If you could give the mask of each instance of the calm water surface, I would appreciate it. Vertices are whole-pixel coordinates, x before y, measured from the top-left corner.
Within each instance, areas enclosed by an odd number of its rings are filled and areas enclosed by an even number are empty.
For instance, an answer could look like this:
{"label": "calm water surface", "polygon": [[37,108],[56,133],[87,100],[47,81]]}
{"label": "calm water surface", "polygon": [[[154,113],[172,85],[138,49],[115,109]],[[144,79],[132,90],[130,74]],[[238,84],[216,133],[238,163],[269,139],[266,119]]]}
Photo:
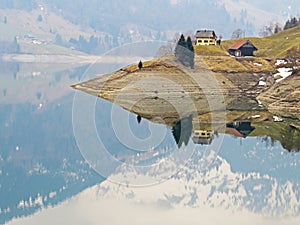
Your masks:
{"label": "calm water surface", "polygon": [[[293,149],[275,139],[266,136],[254,137],[249,134],[242,138],[230,133],[212,133],[206,137],[196,135],[192,120],[186,118],[172,127],[152,123],[142,118],[139,124],[136,116],[108,102],[85,94],[81,94],[86,101],[95,101],[93,118],[97,139],[102,141],[100,148],[103,153],[94,152],[93,147],[98,145],[84,125],[89,123],[89,118],[78,118],[74,129],[74,100],[75,92],[69,86],[80,81],[83,76],[108,73],[124,66],[124,64],[94,65],[92,69],[88,66],[19,64],[1,62],[0,79],[0,224],[201,224],[300,224],[300,154],[296,151],[299,147],[294,139]],[[130,132],[122,132],[123,126],[129,126]],[[83,111],[87,102],[82,102]],[[77,140],[80,135],[84,140]],[[290,142],[289,137],[284,138]]]}

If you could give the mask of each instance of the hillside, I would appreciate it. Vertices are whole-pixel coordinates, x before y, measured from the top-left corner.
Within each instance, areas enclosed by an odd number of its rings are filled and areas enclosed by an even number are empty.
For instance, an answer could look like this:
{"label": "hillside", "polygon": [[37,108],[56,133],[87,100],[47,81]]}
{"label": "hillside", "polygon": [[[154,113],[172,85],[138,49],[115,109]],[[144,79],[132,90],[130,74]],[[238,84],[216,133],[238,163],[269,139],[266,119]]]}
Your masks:
{"label": "hillside", "polygon": [[[275,4],[260,3],[262,1],[236,0],[189,1],[185,0],[176,1],[170,0],[138,1],[134,0],[123,1],[117,0],[113,2],[96,0],[86,3],[79,0],[70,1],[68,0],[47,0],[43,1],[31,0],[13,0],[0,2],[0,8],[7,10],[17,9],[29,12],[43,9],[45,13],[53,14],[54,13],[70,23],[78,25],[82,27],[92,29],[87,33],[98,32],[104,32],[112,36],[115,46],[135,41],[148,40],[169,40],[173,38],[175,33],[179,31],[186,33],[194,33],[195,29],[208,28],[214,29],[225,38],[230,38],[234,30],[239,28],[246,31],[246,35],[257,35],[262,27],[272,22],[278,22],[282,25],[288,17],[287,12],[291,15],[297,15],[299,7],[295,2],[278,2]],[[3,19],[2,14],[0,14],[1,22]],[[150,14],[149,12],[150,7],[152,9]],[[71,32],[73,29],[66,29]],[[65,23],[56,22],[63,25]]]}
{"label": "hillside", "polygon": [[[93,30],[90,28],[76,25],[66,20],[62,17],[54,12],[48,11],[44,9],[36,9],[29,12],[21,10],[9,9],[0,9],[1,24],[1,28],[4,32],[0,32],[0,39],[8,39],[13,40],[14,37],[18,35],[23,36],[27,34],[29,35],[33,35],[39,38],[50,41],[54,41],[56,34],[60,34],[63,38],[63,40],[67,41],[71,38],[77,38],[81,35],[87,38],[93,35],[96,36],[103,36],[107,34],[105,33]],[[6,17],[6,23],[2,22],[4,17]],[[41,17],[41,21],[38,21],[39,14]]]}
{"label": "hillside", "polygon": [[[82,53],[74,51],[74,48],[70,49],[71,44],[68,42],[72,38],[78,40],[80,36],[84,37],[87,41],[92,36],[107,40],[101,44],[103,44],[103,49],[108,49],[112,44],[110,40],[112,39],[110,35],[106,33],[97,31],[87,27],[76,25],[68,21],[61,16],[53,12],[48,11],[44,8],[39,8],[31,11],[18,10],[14,9],[0,9],[0,16],[1,20],[0,25],[0,41],[13,41],[16,36],[20,47],[20,51],[23,53],[38,54],[82,54]],[[60,43],[56,40],[57,36],[61,37]]]}
{"label": "hillside", "polygon": [[[258,83],[264,76],[247,72],[245,67],[246,72],[235,74],[224,72],[215,73],[211,71],[201,57],[196,57],[195,65],[195,69],[192,70],[183,66],[176,61],[174,57],[168,56],[145,62],[143,67],[140,71],[136,65],[126,67],[114,73],[99,77],[73,86],[75,88],[105,99],[120,105],[126,109],[149,119],[154,118],[157,116],[164,119],[166,123],[171,125],[178,117],[178,112],[187,115],[196,112],[200,115],[208,113],[213,109],[210,107],[216,107],[215,111],[224,107],[228,110],[238,110],[242,111],[253,110],[262,110],[255,99],[257,95],[268,88],[268,86],[259,86]],[[213,106],[207,100],[215,102],[220,102]],[[180,108],[177,109],[169,102],[172,102]],[[143,101],[139,101],[142,97]]]}
{"label": "hillside", "polygon": [[[231,57],[225,51],[235,40],[224,41],[221,46],[195,46],[195,69],[190,69],[183,66],[172,56],[158,58],[144,63],[143,69],[139,70],[136,64],[122,69],[114,73],[99,77],[73,86],[74,88],[105,99],[115,103],[132,112],[151,120],[157,117],[162,118],[166,124],[172,125],[182,114],[187,115],[195,112],[199,115],[204,115],[214,110],[220,110],[223,103],[228,113],[237,111],[241,113],[232,114],[228,119],[230,121],[240,118],[247,111],[264,111],[268,113],[260,119],[272,120],[273,114],[292,119],[300,120],[299,113],[300,106],[294,103],[300,102],[298,91],[299,81],[299,75],[295,74],[279,83],[274,76],[277,72],[276,60],[275,55],[279,55],[291,47],[299,44],[299,40],[296,35],[299,30],[299,27],[265,38],[250,38],[258,48],[265,43],[261,50],[270,48],[274,57],[267,57],[266,52],[263,57]],[[271,46],[281,41],[285,35],[289,35],[289,44],[282,49],[272,49]],[[212,107],[208,100],[219,103]],[[178,104],[179,109],[175,109],[171,102]],[[225,98],[221,101],[220,96]]]}
{"label": "hillside", "polygon": [[[295,46],[299,46],[300,44],[300,26],[296,26],[298,27],[291,28],[270,36],[262,38],[255,37],[243,38],[249,40],[258,48],[258,50],[255,54],[256,56],[261,57],[273,58],[280,57],[285,57],[288,50]],[[226,49],[227,49],[236,41],[234,40],[227,40],[222,42],[222,46]]]}
{"label": "hillside", "polygon": [[279,83],[277,83],[269,89],[258,96],[258,99],[268,105],[268,108],[272,113],[277,114],[284,112],[287,117],[298,118],[296,119],[300,120],[300,112],[299,114],[300,104],[299,98],[300,94],[300,74],[298,71],[295,75],[288,77]]}
{"label": "hillside", "polygon": [[258,48],[258,51],[254,53],[256,57],[243,57],[237,58],[233,57],[229,57],[228,49],[238,40],[228,40],[222,41],[221,46],[194,46],[195,52],[207,66],[207,67],[214,72],[233,73],[267,73],[272,72],[273,74],[276,70],[275,62],[276,64],[276,58],[286,57],[287,51],[294,47],[300,47],[300,26],[298,26],[264,38],[253,37],[243,38],[249,40]]}

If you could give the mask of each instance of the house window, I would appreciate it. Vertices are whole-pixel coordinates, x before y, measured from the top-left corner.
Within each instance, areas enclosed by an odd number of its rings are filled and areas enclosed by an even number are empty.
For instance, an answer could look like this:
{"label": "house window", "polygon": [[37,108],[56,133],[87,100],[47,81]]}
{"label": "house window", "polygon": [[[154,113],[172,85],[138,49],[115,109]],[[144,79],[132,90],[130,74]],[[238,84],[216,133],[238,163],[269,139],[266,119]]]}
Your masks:
{"label": "house window", "polygon": [[203,40],[199,40],[198,38],[198,43],[201,43],[202,41]]}
{"label": "house window", "polygon": [[204,40],[204,43],[208,43],[208,40]]}

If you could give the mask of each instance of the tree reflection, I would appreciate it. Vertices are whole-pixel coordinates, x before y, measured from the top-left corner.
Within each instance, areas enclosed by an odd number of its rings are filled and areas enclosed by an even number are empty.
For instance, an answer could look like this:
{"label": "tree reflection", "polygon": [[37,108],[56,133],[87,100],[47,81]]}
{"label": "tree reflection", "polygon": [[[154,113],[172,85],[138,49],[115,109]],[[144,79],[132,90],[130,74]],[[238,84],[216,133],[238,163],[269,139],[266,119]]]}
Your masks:
{"label": "tree reflection", "polygon": [[183,143],[186,145],[187,145],[192,134],[193,125],[192,124],[192,120],[193,118],[191,114],[190,116],[180,119],[182,120],[177,121],[175,125],[172,128],[172,133],[178,147],[181,148],[181,147]]}

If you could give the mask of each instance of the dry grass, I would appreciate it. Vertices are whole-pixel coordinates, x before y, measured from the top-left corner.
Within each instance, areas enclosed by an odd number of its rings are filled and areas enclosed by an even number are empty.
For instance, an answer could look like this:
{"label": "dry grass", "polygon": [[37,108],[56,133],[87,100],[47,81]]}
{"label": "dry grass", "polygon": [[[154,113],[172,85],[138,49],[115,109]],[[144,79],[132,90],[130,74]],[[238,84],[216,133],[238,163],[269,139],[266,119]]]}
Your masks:
{"label": "dry grass", "polygon": [[252,57],[250,58],[244,57],[240,58],[237,58],[238,61],[248,68],[249,72],[257,72],[255,73],[264,72],[275,72],[275,67],[274,65],[275,61],[270,59],[259,57]]}
{"label": "dry grass", "polygon": [[228,53],[226,49],[222,46],[217,45],[215,46],[194,46],[195,54],[200,55],[220,55],[224,56],[229,54]]}
{"label": "dry grass", "polygon": [[[288,50],[295,46],[299,46],[300,44],[300,26],[297,27],[293,28],[292,28],[270,36],[263,38],[254,37],[244,38],[245,39],[250,40],[258,49],[258,51],[254,53],[256,56],[263,57],[275,58],[278,57],[285,57]],[[227,40],[229,41],[224,41],[223,40],[222,45],[225,49],[229,49],[231,45],[232,45],[237,41],[235,40]]]}
{"label": "dry grass", "polygon": [[235,58],[234,57],[226,56],[202,56],[201,58],[208,68],[214,72],[225,72],[232,73],[243,72],[247,72],[250,70],[246,67]]}

